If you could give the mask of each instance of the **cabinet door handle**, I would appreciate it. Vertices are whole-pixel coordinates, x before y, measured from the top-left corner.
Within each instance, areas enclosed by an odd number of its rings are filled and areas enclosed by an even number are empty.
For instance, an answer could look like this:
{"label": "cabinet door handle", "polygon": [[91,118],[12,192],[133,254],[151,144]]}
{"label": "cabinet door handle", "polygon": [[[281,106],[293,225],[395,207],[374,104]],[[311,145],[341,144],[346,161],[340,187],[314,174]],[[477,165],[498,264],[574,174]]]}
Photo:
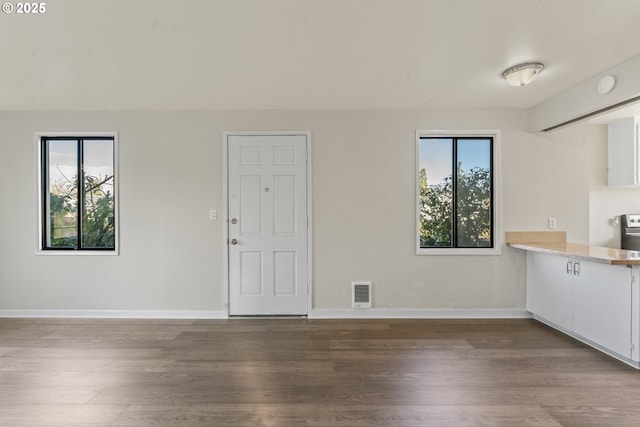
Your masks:
{"label": "cabinet door handle", "polygon": [[580,263],[579,261],[575,261],[574,263],[573,272],[574,275],[579,276],[580,274]]}
{"label": "cabinet door handle", "polygon": [[572,274],[572,261],[570,260],[568,260],[566,266],[566,273],[568,274]]}

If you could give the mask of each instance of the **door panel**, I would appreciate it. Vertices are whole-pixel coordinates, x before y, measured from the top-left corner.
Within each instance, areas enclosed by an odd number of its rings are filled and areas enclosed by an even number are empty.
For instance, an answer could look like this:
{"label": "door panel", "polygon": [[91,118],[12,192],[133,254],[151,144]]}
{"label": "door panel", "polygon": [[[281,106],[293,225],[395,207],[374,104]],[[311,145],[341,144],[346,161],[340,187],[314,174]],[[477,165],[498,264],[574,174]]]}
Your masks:
{"label": "door panel", "polygon": [[296,176],[274,176],[273,180],[274,214],[273,212],[274,226],[274,233],[277,235],[289,234],[290,235],[295,234],[296,228],[296,202],[297,196],[295,191],[296,187]]}
{"label": "door panel", "polygon": [[274,157],[273,165],[296,165],[296,147],[286,146],[275,146],[273,150],[273,159]]}
{"label": "door panel", "polygon": [[262,156],[261,155],[261,146],[254,146],[248,145],[250,146],[243,146],[239,148],[240,152],[240,165],[260,165]]}
{"label": "door panel", "polygon": [[259,296],[263,294],[262,281],[262,252],[247,252],[240,252],[240,270],[241,292],[241,296]]}
{"label": "door panel", "polygon": [[305,135],[229,135],[227,139],[228,157],[229,275],[229,314],[234,315],[307,314],[307,243],[307,143]]}
{"label": "door panel", "polygon": [[275,294],[278,295],[295,295],[297,289],[296,282],[296,252],[274,252]]}
{"label": "door panel", "polygon": [[240,236],[260,235],[262,230],[262,176],[248,175],[246,176],[239,176],[240,182],[240,211],[238,217],[240,228]]}

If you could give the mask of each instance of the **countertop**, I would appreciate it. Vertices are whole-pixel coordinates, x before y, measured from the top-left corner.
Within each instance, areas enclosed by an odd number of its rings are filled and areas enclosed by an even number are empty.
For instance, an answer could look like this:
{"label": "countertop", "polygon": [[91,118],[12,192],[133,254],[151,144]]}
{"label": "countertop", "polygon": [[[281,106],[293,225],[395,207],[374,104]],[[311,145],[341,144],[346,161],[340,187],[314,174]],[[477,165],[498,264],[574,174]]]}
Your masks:
{"label": "countertop", "polygon": [[588,261],[598,262],[613,265],[640,265],[640,251],[635,251],[587,245],[563,242],[512,242],[507,245],[514,248],[531,251],[571,257]]}

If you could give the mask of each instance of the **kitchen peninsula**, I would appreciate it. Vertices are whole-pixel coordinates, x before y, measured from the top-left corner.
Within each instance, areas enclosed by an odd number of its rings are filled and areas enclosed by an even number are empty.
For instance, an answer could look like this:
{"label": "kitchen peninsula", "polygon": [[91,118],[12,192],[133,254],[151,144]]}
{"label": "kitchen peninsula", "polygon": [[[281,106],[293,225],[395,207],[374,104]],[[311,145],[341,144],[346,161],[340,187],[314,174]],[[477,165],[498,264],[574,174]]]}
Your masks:
{"label": "kitchen peninsula", "polygon": [[526,251],[526,309],[538,320],[620,360],[640,370],[640,252],[570,243],[566,242],[566,232],[508,232],[506,238],[508,246]]}

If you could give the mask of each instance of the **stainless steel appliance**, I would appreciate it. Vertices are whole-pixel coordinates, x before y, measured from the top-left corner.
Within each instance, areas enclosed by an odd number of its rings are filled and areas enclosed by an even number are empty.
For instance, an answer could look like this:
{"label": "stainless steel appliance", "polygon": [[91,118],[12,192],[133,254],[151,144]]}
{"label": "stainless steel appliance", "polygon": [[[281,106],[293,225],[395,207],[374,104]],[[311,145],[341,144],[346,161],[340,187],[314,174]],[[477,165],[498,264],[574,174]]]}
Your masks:
{"label": "stainless steel appliance", "polygon": [[640,214],[627,214],[625,215],[621,215],[620,226],[621,224],[621,249],[640,251]]}

